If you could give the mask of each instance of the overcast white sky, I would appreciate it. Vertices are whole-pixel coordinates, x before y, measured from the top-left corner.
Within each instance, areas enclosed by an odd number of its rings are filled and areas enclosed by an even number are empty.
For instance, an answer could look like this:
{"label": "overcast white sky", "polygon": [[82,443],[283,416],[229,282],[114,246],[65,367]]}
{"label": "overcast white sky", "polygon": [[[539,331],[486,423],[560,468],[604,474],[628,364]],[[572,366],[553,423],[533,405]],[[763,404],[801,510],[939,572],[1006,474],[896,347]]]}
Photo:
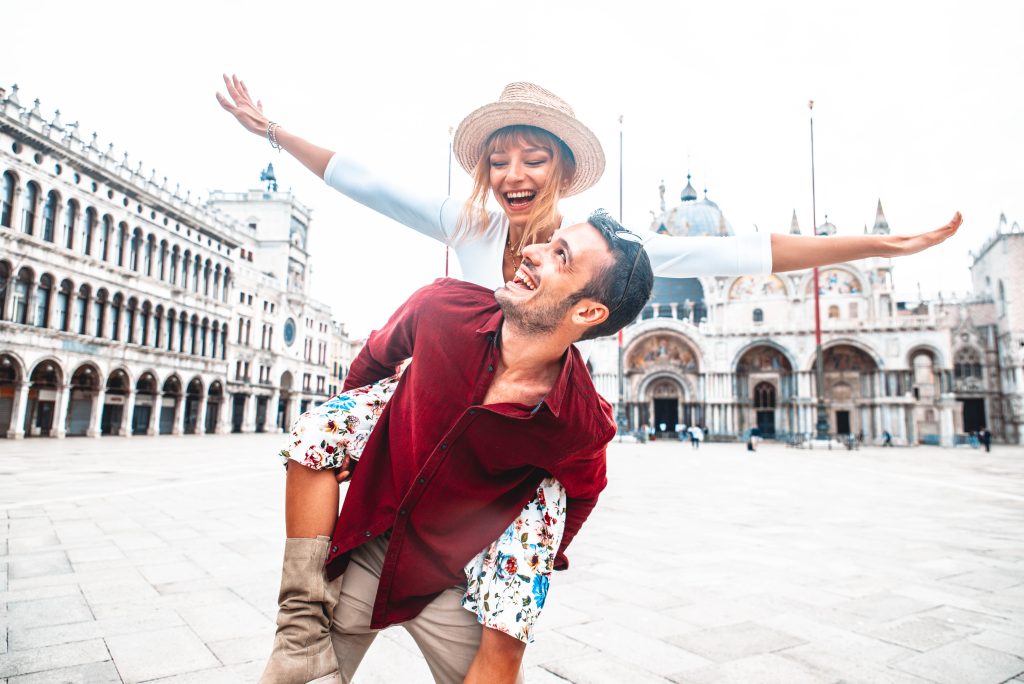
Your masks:
{"label": "overcast white sky", "polygon": [[[968,253],[994,232],[1000,212],[1024,224],[1024,2],[788,2],[623,3],[613,2],[423,3],[176,2],[158,10],[143,2],[10,2],[3,10],[4,35],[0,45],[0,84],[19,84],[23,104],[39,97],[47,117],[58,107],[65,122],[81,121],[83,138],[96,129],[101,139],[195,193],[258,187],[259,171],[273,160],[281,186],[315,209],[311,241],[314,258],[313,292],[357,333],[375,326],[415,288],[444,273],[444,249],[354,204],[241,128],[213,100],[224,70],[242,75],[272,118],[319,144],[347,152],[409,188],[443,194],[446,188],[448,128],[514,80],[533,80],[568,100],[604,143],[609,166],[602,183],[566,205],[571,215],[618,206],[618,115],[625,115],[625,224],[647,229],[662,178],[673,201],[691,169],[697,189],[706,186],[737,232],[788,230],[793,208],[805,232],[811,228],[811,208],[807,100],[814,99],[819,224],[826,213],[841,233],[856,234],[872,223],[878,197],[894,232],[910,232],[944,224],[958,208],[966,218],[960,235],[926,255],[903,259],[895,273],[898,289],[953,292],[969,289]],[[468,180],[456,164],[454,192],[466,191]]]}

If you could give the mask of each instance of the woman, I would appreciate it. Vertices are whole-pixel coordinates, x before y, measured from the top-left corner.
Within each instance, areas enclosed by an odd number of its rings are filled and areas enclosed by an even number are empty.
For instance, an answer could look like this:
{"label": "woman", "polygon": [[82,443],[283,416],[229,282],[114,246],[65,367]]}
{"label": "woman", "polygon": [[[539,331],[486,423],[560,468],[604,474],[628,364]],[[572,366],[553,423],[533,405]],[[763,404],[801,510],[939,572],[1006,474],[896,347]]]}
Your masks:
{"label": "woman", "polygon": [[[240,79],[224,77],[230,101],[218,93],[218,101],[249,131],[268,138],[270,144],[286,151],[344,195],[454,248],[467,280],[495,288],[516,278],[523,246],[547,240],[564,221],[558,210],[558,199],[586,190],[600,178],[605,163],[600,144],[564,101],[533,84],[510,83],[499,100],[468,115],[454,136],[454,151],[461,165],[474,176],[474,190],[464,206],[446,199],[422,199],[396,188],[345,157],[310,143],[266,118]],[[338,490],[329,468],[342,467],[341,479],[348,475],[346,456],[357,454],[395,380],[329,402],[297,421],[286,457],[306,467],[288,467],[286,494],[287,541],[278,636],[268,673],[288,660],[288,614],[303,587],[323,583],[321,567],[338,509]],[[468,672],[467,681],[512,681],[533,624],[542,606],[560,535],[566,495],[556,481],[548,479],[507,532],[468,566],[469,582],[465,604],[484,626],[480,649]],[[644,243],[658,276],[733,275],[791,270],[867,257],[911,254],[946,239],[960,225],[959,213],[950,224],[939,230],[912,237],[880,236],[821,238],[765,234],[723,238],[680,238],[654,234]],[[326,629],[316,613],[333,609],[328,596],[323,609],[315,605],[305,614],[309,630]],[[516,562],[524,579],[509,578],[500,559],[520,558],[529,553],[526,563]],[[504,604],[483,606],[478,599],[485,591],[508,598]],[[493,196],[501,211],[486,211],[487,195]],[[529,599],[531,610],[506,610]],[[520,543],[523,526],[536,536]],[[293,557],[309,559],[297,573]],[[307,681],[297,677],[267,681]]]}

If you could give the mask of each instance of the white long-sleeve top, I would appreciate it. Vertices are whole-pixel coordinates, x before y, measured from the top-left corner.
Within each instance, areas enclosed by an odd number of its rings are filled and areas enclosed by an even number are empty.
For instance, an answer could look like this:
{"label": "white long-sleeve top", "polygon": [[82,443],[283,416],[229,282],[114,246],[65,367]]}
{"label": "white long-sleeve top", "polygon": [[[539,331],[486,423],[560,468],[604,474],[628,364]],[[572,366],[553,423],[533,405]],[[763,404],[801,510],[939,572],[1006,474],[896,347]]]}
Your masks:
{"label": "white long-sleeve top", "polygon": [[[461,266],[464,280],[494,289],[503,286],[502,264],[509,226],[508,217],[502,212],[488,212],[488,224],[481,233],[456,235],[456,227],[464,202],[450,198],[420,197],[405,189],[395,187],[387,180],[340,154],[334,154],[325,171],[324,179],[327,184],[350,198],[423,234],[450,246],[455,252]],[[678,237],[652,233],[641,233],[655,276],[684,278],[700,276],[769,274],[772,267],[770,235],[766,233],[742,236],[712,237]]]}

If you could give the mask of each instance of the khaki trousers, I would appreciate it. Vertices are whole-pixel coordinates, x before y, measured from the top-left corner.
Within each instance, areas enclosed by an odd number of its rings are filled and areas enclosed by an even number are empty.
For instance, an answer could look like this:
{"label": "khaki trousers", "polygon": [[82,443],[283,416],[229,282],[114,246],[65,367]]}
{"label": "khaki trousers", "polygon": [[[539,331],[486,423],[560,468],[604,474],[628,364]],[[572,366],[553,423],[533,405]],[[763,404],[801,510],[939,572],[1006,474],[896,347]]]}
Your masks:
{"label": "khaki trousers", "polygon": [[[475,614],[461,607],[464,587],[456,586],[448,589],[435,599],[415,618],[399,625],[409,632],[423,655],[436,682],[440,684],[461,684],[478,650],[483,627],[477,622]],[[348,684],[378,632],[369,628],[375,596],[390,536],[385,533],[354,550],[342,581],[341,596],[334,613],[331,635],[343,683]],[[521,684],[524,680],[521,668],[517,681]]]}

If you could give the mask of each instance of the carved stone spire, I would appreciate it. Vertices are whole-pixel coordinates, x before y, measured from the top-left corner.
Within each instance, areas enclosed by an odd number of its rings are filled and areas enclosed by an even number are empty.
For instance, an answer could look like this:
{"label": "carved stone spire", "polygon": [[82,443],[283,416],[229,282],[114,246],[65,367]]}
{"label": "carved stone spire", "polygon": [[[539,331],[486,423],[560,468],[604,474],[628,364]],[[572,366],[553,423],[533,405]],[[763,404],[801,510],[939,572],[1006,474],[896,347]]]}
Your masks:
{"label": "carved stone spire", "polygon": [[886,235],[890,234],[889,225],[884,215],[881,203],[879,198],[877,205],[875,222],[872,231],[875,234],[879,234]]}
{"label": "carved stone spire", "polygon": [[800,235],[801,233],[799,226],[795,209],[793,211],[789,233],[795,235]]}

